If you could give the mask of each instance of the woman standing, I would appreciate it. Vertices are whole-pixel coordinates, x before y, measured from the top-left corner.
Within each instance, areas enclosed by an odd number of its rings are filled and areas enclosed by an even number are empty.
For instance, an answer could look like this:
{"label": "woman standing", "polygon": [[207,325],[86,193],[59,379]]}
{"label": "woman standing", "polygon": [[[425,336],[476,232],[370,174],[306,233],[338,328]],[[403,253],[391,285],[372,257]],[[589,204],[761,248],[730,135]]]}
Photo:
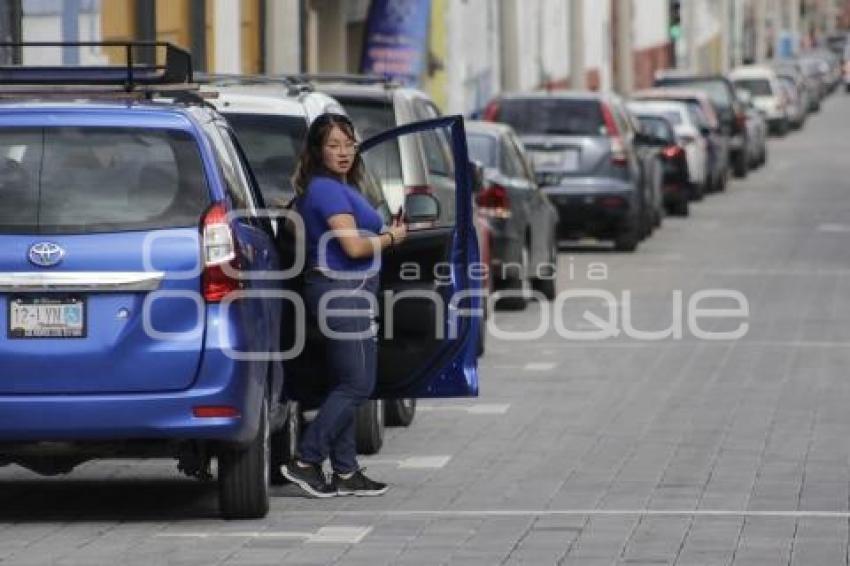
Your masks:
{"label": "woman standing", "polygon": [[[298,198],[297,207],[304,221],[307,250],[304,296],[308,313],[318,322],[325,344],[325,355],[331,389],[303,436],[295,460],[281,467],[282,475],[313,497],[331,497],[337,495],[383,495],[388,485],[368,479],[359,467],[356,459],[355,414],[358,406],[370,398],[375,385],[377,337],[373,317],[378,281],[378,269],[381,251],[402,242],[406,236],[406,228],[400,219],[385,229],[382,218],[358,190],[363,177],[363,163],[358,151],[353,124],[342,114],[322,114],[310,126],[293,181]],[[329,483],[325,476],[321,464],[329,457],[333,473]],[[348,311],[345,316],[335,316],[327,309]],[[351,315],[358,311],[362,316]]]}

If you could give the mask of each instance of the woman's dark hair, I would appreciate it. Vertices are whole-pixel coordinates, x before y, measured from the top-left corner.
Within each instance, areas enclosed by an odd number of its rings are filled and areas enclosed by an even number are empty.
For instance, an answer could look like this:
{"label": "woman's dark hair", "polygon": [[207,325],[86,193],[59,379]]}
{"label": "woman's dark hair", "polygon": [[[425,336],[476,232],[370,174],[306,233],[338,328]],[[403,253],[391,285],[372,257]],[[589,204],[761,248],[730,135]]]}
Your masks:
{"label": "woman's dark hair", "polygon": [[[338,127],[352,142],[356,142],[355,129],[349,118],[343,114],[333,113],[324,113],[315,118],[309,128],[291,181],[297,196],[303,196],[313,176],[322,175],[337,177],[325,168],[323,158],[323,146],[334,126]],[[347,183],[359,188],[363,177],[363,161],[359,151],[355,154],[351,169],[345,178]]]}

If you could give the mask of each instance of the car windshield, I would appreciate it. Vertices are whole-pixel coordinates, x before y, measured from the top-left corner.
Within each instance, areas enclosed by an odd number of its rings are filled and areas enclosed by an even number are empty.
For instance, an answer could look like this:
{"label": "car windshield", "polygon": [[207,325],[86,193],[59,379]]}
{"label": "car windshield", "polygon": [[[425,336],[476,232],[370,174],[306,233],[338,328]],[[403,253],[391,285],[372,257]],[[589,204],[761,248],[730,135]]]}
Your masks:
{"label": "car windshield", "polygon": [[224,113],[228,121],[232,126],[244,150],[267,204],[278,203],[292,198],[293,190],[290,179],[293,174],[302,145],[306,135],[306,122],[304,118],[288,116],[233,113]]}
{"label": "car windshield", "polygon": [[82,127],[16,128],[0,127],[0,193],[4,197],[0,203],[0,233],[71,234],[195,226],[209,202],[208,192],[197,143],[188,132],[173,130],[101,127]]}
{"label": "car windshield", "polygon": [[772,89],[769,80],[760,78],[753,78],[749,79],[736,79],[734,83],[736,87],[748,91],[753,96],[772,96]]}
{"label": "car windshield", "polygon": [[599,136],[606,135],[605,123],[598,100],[563,99],[553,98],[507,99],[501,101],[498,120],[512,126],[519,134],[543,134],[581,136]]}
{"label": "car windshield", "polygon": [[471,159],[478,161],[485,167],[492,168],[496,168],[498,163],[497,149],[498,145],[497,140],[492,136],[481,134],[468,133],[467,138],[468,151]]}

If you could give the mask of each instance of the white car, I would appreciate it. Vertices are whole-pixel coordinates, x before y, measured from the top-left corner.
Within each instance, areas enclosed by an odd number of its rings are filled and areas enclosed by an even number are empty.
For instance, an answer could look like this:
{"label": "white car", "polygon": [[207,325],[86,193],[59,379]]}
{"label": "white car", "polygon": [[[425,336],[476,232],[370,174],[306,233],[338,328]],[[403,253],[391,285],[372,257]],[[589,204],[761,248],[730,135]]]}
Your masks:
{"label": "white car", "polygon": [[729,76],[736,88],[750,92],[755,107],[765,115],[771,131],[779,135],[784,135],[789,128],[788,99],[777,74],[774,69],[768,66],[753,65],[734,68]]}
{"label": "white car", "polygon": [[668,119],[673,126],[677,139],[685,150],[688,166],[690,184],[696,187],[705,187],[707,180],[707,172],[708,148],[706,139],[699,127],[699,120],[692,113],[691,107],[684,102],[672,101],[630,101],[627,106],[631,112],[637,113],[663,116]]}

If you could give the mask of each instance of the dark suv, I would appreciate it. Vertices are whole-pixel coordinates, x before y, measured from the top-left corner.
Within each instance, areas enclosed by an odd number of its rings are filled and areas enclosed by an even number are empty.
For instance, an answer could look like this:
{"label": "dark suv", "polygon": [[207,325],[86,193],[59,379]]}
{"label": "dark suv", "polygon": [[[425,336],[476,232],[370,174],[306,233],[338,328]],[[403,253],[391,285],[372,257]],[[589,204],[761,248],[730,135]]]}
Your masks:
{"label": "dark suv", "polygon": [[703,75],[665,71],[656,78],[654,83],[655,87],[681,87],[694,89],[706,92],[715,108],[720,124],[721,132],[728,137],[729,161],[736,177],[742,178],[746,176],[749,169],[746,109],[737,97],[734,85],[729,79],[722,75]]}

